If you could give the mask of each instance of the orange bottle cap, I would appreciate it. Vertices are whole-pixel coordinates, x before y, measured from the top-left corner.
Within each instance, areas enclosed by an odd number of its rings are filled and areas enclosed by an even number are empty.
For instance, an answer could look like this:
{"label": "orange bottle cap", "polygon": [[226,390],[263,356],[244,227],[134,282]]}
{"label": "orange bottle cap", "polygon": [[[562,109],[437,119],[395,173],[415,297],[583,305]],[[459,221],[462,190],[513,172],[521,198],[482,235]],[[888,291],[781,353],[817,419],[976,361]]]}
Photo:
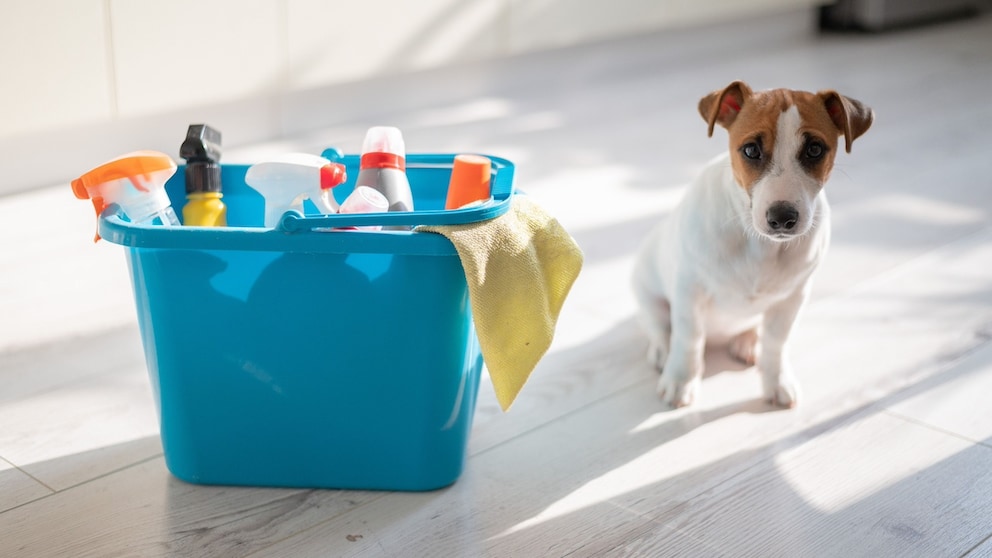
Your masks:
{"label": "orange bottle cap", "polygon": [[490,199],[491,161],[487,157],[476,155],[463,154],[455,156],[444,209],[457,209],[474,202]]}

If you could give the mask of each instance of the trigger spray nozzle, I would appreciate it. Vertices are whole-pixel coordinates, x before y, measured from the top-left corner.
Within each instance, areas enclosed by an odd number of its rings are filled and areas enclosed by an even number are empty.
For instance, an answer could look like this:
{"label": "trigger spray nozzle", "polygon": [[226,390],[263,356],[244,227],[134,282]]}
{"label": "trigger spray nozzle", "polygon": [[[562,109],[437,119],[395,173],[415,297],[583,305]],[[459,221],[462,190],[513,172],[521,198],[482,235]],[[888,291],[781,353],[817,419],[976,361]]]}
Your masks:
{"label": "trigger spray nozzle", "polygon": [[246,172],[245,183],[263,196],[265,205],[264,216],[264,227],[275,228],[285,210],[294,209],[302,211],[302,199],[309,199],[322,214],[338,213],[339,206],[331,190],[347,180],[346,168],[341,164],[332,162],[324,157],[302,153],[289,153],[252,165]]}
{"label": "trigger spray nozzle", "polygon": [[205,124],[193,124],[188,127],[187,135],[180,148],[180,157],[186,161],[185,174],[185,185],[187,194],[199,192],[221,192],[221,168],[219,164],[222,152],[221,145],[221,132]]}
{"label": "trigger spray nozzle", "polygon": [[[164,186],[166,182],[177,170],[175,162],[166,154],[155,151],[137,151],[120,156],[89,171],[71,182],[72,191],[78,199],[91,199],[98,219],[108,204],[117,204],[133,223],[151,223],[157,218],[165,226],[179,226],[179,221],[172,208],[170,200]],[[98,231],[93,241],[98,241],[100,237]]]}

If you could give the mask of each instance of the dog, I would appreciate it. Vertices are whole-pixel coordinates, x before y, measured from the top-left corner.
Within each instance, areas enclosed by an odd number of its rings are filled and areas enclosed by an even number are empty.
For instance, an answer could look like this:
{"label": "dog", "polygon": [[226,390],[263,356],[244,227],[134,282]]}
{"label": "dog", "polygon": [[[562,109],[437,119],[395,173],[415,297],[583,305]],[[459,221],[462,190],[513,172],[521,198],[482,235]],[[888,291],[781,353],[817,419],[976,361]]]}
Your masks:
{"label": "dog", "polygon": [[728,344],[730,355],[760,371],[765,400],[777,406],[794,407],[801,393],[787,355],[788,336],[810,292],[811,278],[828,249],[830,237],[830,210],[823,189],[831,173],[840,136],[849,154],[854,140],[870,129],[875,113],[862,103],[831,90],[816,93],[782,89],[755,92],[743,81],[736,81],[703,97],[697,106],[711,137],[716,123],[728,130],[730,151],[714,158],[688,187],[687,192],[670,217],[646,236],[635,260],[633,282],[641,323],[649,338],[648,361],[661,372],[657,390],[663,401],[674,408],[689,405],[699,396],[705,343]]}

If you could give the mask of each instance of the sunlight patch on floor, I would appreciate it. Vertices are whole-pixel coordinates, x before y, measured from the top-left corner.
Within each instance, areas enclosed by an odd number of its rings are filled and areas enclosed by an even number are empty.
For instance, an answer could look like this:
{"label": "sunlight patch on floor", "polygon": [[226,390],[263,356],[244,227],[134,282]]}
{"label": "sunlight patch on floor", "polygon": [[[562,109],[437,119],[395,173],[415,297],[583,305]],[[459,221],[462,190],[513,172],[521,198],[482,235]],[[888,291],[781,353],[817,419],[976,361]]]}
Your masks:
{"label": "sunlight patch on floor", "polygon": [[512,102],[504,98],[492,97],[484,97],[444,108],[424,110],[413,115],[408,126],[425,127],[449,126],[488,121],[510,117],[514,112],[515,108]]}
{"label": "sunlight patch on floor", "polygon": [[870,218],[881,221],[889,220],[922,224],[947,225],[959,226],[970,223],[982,223],[988,215],[985,208],[964,205],[944,200],[905,193],[891,193],[859,201],[858,206],[849,208],[846,214],[846,220]]}
{"label": "sunlight patch on floor", "polygon": [[[0,432],[0,454],[20,467],[65,457],[158,436],[158,420],[148,403],[152,398],[146,374],[136,374],[127,378],[115,378],[113,382],[93,378],[94,385],[60,389],[0,404],[0,423],[5,426]],[[37,424],[45,424],[45,429],[38,429]],[[29,437],[31,443],[25,443],[24,437]]]}
{"label": "sunlight patch on floor", "polygon": [[867,502],[895,486],[908,481],[950,457],[964,445],[955,443],[929,444],[929,440],[936,439],[936,434],[923,429],[907,428],[905,423],[884,413],[879,413],[864,418],[850,425],[819,437],[815,441],[788,449],[777,454],[774,459],[778,475],[805,504],[825,514],[834,514],[862,502]]}
{"label": "sunlight patch on floor", "polygon": [[538,514],[513,526],[492,538],[496,539],[514,534],[553,520],[608,501],[618,496],[632,492],[689,470],[699,465],[695,463],[686,463],[668,468],[658,467],[658,463],[665,459],[662,454],[669,451],[667,445],[658,447],[586,483],[549,506]]}
{"label": "sunlight patch on floor", "polygon": [[553,503],[536,515],[517,524],[493,538],[511,535],[606,502],[626,509],[619,501],[623,496],[658,486],[689,474],[693,471],[704,468],[725,455],[702,448],[700,444],[709,445],[705,435],[686,435],[686,430],[705,429],[714,425],[703,420],[699,413],[688,410],[679,410],[655,414],[633,429],[641,433],[669,422],[688,420],[691,424],[674,428],[670,433],[660,435],[658,445],[625,463],[585,483]]}
{"label": "sunlight patch on floor", "polygon": [[[529,183],[535,194],[555,207],[555,215],[574,235],[585,229],[596,228],[657,214],[669,213],[681,198],[685,189],[684,185],[660,185],[656,188],[648,189],[636,187],[637,177],[632,166],[612,164],[602,164],[575,168],[564,168],[549,176]],[[595,211],[590,211],[590,203],[595,207]]]}

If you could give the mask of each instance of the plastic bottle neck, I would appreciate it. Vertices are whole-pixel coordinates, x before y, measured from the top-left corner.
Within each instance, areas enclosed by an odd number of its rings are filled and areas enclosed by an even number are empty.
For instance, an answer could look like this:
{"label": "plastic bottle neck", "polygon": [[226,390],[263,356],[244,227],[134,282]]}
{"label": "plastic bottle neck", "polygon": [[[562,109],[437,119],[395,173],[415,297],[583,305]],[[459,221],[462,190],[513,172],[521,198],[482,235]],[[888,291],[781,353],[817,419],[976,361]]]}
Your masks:
{"label": "plastic bottle neck", "polygon": [[193,192],[186,195],[188,201],[208,200],[213,199],[219,199],[223,197],[223,194],[219,192]]}
{"label": "plastic bottle neck", "polygon": [[368,152],[361,156],[360,169],[383,168],[392,168],[405,171],[405,158],[396,154],[385,152]]}

